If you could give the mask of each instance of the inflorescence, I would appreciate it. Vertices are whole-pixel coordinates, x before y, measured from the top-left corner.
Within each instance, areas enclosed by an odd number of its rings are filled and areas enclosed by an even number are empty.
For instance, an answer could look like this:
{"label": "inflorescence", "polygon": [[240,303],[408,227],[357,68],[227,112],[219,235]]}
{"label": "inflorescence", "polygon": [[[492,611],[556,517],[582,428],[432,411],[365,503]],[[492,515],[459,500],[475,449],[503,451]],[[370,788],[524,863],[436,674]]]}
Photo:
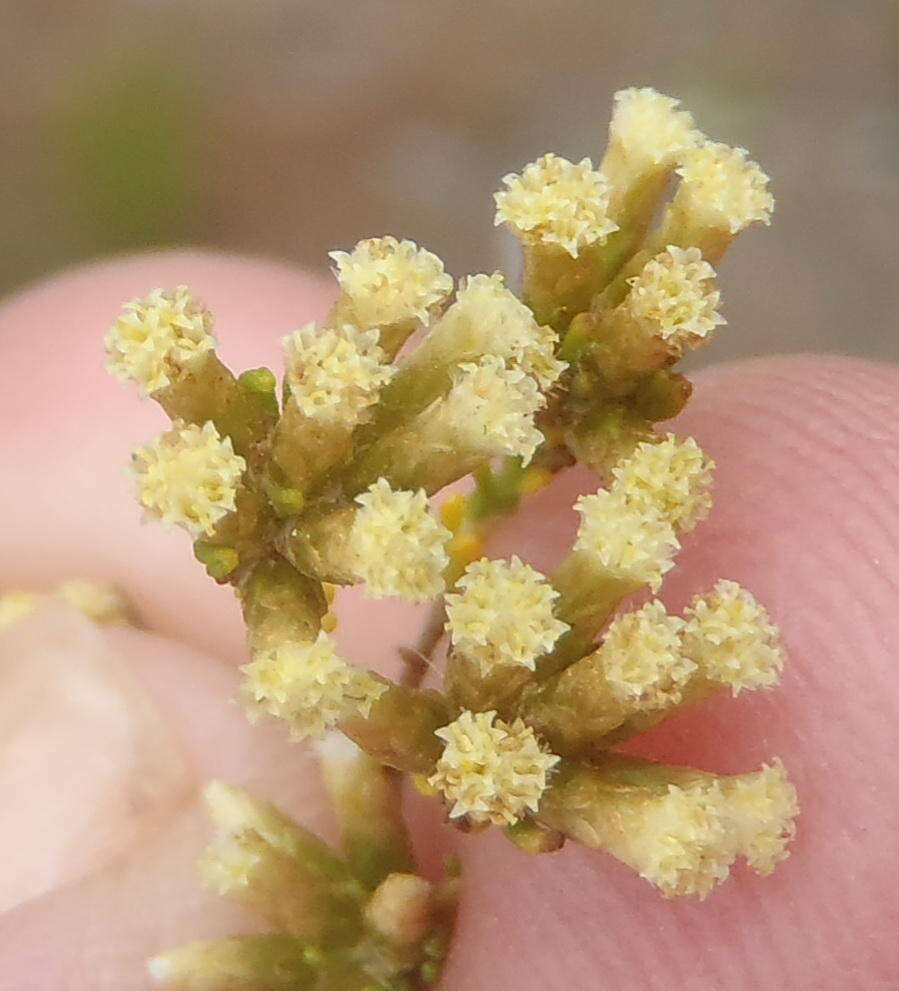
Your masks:
{"label": "inflorescence", "polygon": [[[780,762],[734,778],[625,757],[613,748],[687,705],[726,688],[735,693],[774,686],[784,661],[776,629],[751,592],[723,579],[675,616],[657,598],[622,612],[631,595],[658,590],[675,563],[681,539],[710,513],[713,463],[694,440],[656,430],[685,406],[692,386],[674,367],[686,351],[707,344],[724,322],[714,266],[748,224],[769,222],[773,202],[764,173],[742,150],[710,141],[676,100],[643,87],[616,94],[607,151],[597,166],[548,154],[503,179],[495,219],[520,238],[525,276],[519,298],[496,272],[452,280],[438,257],[408,240],[374,237],[332,254],[340,294],[323,326],[307,325],[284,338],[285,373],[282,393],[267,368],[233,375],[216,354],[211,314],[181,286],[128,304],[106,339],[109,369],[158,401],[173,420],[171,429],[133,455],[139,500],[147,515],[190,532],[197,557],[216,581],[233,586],[244,610],[251,654],[242,691],[251,716],[279,719],[297,739],[337,733],[321,756],[346,836],[343,861],[281,814],[220,783],[208,793],[219,834],[202,868],[207,883],[251,906],[275,928],[273,935],[187,947],[152,962],[154,976],[179,988],[213,988],[226,977],[236,987],[413,988],[435,980],[440,966],[431,935],[448,928],[449,902],[413,873],[387,768],[412,774],[421,789],[444,802],[448,821],[470,830],[496,825],[525,850],[550,852],[570,837],[616,856],[668,896],[710,893],[739,857],[765,875],[785,856],[798,806]],[[571,546],[547,576],[518,558],[494,560],[483,553],[490,526],[576,461],[595,471],[599,490],[576,501],[581,523]],[[403,683],[341,658],[334,639],[334,588],[358,584],[367,595],[436,603]],[[441,688],[421,688],[421,673],[446,633],[447,653]],[[429,497],[469,474],[475,487],[432,511]],[[366,857],[353,860],[364,835]]]}

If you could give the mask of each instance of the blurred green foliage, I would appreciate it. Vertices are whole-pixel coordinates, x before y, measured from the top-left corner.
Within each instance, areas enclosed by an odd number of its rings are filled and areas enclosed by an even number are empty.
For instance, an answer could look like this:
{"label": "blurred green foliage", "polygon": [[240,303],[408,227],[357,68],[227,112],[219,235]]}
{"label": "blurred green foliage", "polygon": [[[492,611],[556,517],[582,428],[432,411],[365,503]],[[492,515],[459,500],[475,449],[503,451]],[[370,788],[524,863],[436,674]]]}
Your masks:
{"label": "blurred green foliage", "polygon": [[202,210],[202,181],[204,101],[201,88],[190,74],[184,60],[167,57],[163,46],[116,51],[89,62],[73,87],[47,117],[42,140],[50,167],[50,189],[59,215],[57,252],[61,261],[129,249],[141,249],[190,241]]}

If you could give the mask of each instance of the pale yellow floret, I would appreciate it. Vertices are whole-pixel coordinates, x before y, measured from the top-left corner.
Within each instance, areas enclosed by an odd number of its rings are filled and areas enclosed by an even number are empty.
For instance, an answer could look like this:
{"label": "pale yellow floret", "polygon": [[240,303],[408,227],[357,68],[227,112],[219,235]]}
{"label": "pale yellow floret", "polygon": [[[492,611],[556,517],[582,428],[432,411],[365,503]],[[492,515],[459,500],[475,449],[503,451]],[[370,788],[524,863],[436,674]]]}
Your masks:
{"label": "pale yellow floret", "polygon": [[608,216],[610,184],[603,173],[594,169],[589,157],[576,164],[550,152],[525,167],[521,174],[510,174],[502,178],[506,188],[495,194],[497,225],[507,223],[523,240],[546,244],[557,244],[573,257],[577,257],[581,249],[602,242],[619,227]]}
{"label": "pale yellow floret", "polygon": [[550,388],[568,365],[556,359],[555,354],[558,338],[552,328],[537,324],[532,313],[505,285],[502,273],[492,275],[478,274],[462,280],[454,303],[445,313],[434,333],[445,339],[457,353],[466,352],[503,357],[509,365],[519,368],[535,379],[543,390]]}
{"label": "pale yellow floret", "polygon": [[251,719],[264,713],[284,720],[289,724],[292,737],[297,740],[319,736],[335,726],[344,715],[355,712],[367,715],[373,703],[387,687],[373,678],[366,672],[350,665],[337,654],[334,644],[325,632],[321,632],[316,640],[309,642],[286,641],[274,649],[257,652],[251,663],[241,668],[245,676],[243,692]]}
{"label": "pale yellow floret", "polygon": [[613,488],[623,493],[633,505],[643,505],[659,514],[678,530],[688,531],[708,515],[712,503],[711,490],[714,462],[702,450],[693,438],[681,438],[669,433],[665,438],[656,442],[650,441],[640,443],[631,456],[619,462],[611,471],[614,479]]}
{"label": "pale yellow floret", "polygon": [[211,333],[212,319],[210,314],[191,297],[186,286],[181,285],[171,292],[155,289],[145,298],[126,303],[120,316],[106,336],[107,370],[121,380],[135,380],[142,395],[150,394],[170,384],[173,376],[183,369],[194,359],[215,347],[215,340]]}
{"label": "pale yellow floret", "polygon": [[545,400],[534,379],[518,368],[507,368],[502,359],[489,354],[477,363],[464,363],[458,367],[450,393],[425,412],[430,439],[445,446],[448,455],[459,449],[477,452],[486,457],[506,455],[522,457],[525,464],[529,463],[543,436],[534,423],[534,414],[545,405]]}
{"label": "pale yellow floret", "polygon": [[304,958],[304,943],[283,933],[193,942],[151,958],[146,966],[153,983],[184,991],[257,991],[261,989],[277,989],[298,988],[306,985],[310,969]]}
{"label": "pale yellow floret", "polygon": [[744,149],[706,140],[698,146],[685,151],[682,162],[676,171],[683,179],[677,197],[695,223],[727,230],[734,235],[755,222],[770,223],[770,216],[774,208],[774,199],[767,187],[769,178],[754,161],[748,159],[748,152]]}
{"label": "pale yellow floret", "polygon": [[663,797],[645,800],[640,806],[639,820],[626,839],[623,859],[636,869],[640,875],[655,885],[668,897],[697,894],[703,899],[719,883],[728,877],[735,853],[732,839],[728,832],[725,798],[719,784],[715,782],[711,784],[695,784],[683,788],[672,783]]}
{"label": "pale yellow floret", "polygon": [[695,146],[699,137],[691,113],[678,109],[680,101],[648,87],[640,88],[633,87],[615,92],[613,112],[609,130],[611,139],[621,145],[628,159],[634,162],[635,168],[639,170],[655,166],[669,166],[675,163],[686,148]]}
{"label": "pale yellow floret", "polygon": [[357,573],[365,583],[365,590],[372,597],[398,596],[413,602],[427,601],[440,594],[444,588],[443,572],[449,561],[446,547],[452,535],[430,512],[426,495],[422,489],[416,492],[392,490],[387,481],[382,477],[354,500],[361,508],[356,514],[349,543],[351,547]]}
{"label": "pale yellow floret", "polygon": [[452,723],[436,731],[436,735],[447,744],[428,783],[442,792],[449,805],[451,818],[466,816],[477,822],[492,822],[498,825],[512,824],[527,813],[536,811],[547,784],[547,775],[560,758],[542,749],[532,729],[519,718],[512,725],[499,720],[495,711],[475,713],[466,710]]}
{"label": "pale yellow floret", "polygon": [[627,280],[631,287],[623,305],[631,317],[650,335],[661,338],[678,354],[686,347],[696,346],[709,337],[717,326],[725,324],[726,320],[716,311],[721,297],[715,282],[715,271],[695,246],[683,249],[671,245],[648,262],[638,275]]}
{"label": "pale yellow floret", "polygon": [[680,546],[670,523],[640,500],[633,502],[620,489],[615,488],[579,498],[574,507],[582,516],[574,549],[589,554],[603,570],[613,577],[640,585],[647,584],[655,592],[660,587],[664,574],[673,567],[673,559]]}
{"label": "pale yellow floret", "polygon": [[392,236],[361,240],[351,252],[333,251],[328,255],[336,264],[335,274],[345,295],[351,302],[354,321],[361,327],[367,329],[415,322],[426,323],[432,313],[452,291],[453,283],[440,258],[409,240],[400,241]]}
{"label": "pale yellow floret", "polygon": [[212,533],[217,523],[234,508],[237,489],[246,467],[245,459],[234,453],[230,437],[221,438],[212,422],[207,422],[201,427],[176,421],[172,428],[134,453],[132,467],[137,483],[138,498],[148,515],[158,519],[168,526],[177,525],[186,529],[195,537]]}
{"label": "pale yellow floret", "polygon": [[225,897],[249,888],[252,882],[254,870],[260,866],[262,859],[257,843],[244,843],[233,837],[218,837],[211,843],[198,863],[201,881],[205,887],[220,896]]}
{"label": "pale yellow floret", "polygon": [[246,791],[220,780],[212,780],[202,791],[211,820],[218,835],[224,837],[236,837],[253,830],[268,846],[291,855],[295,852],[296,825],[269,803],[255,798]]}
{"label": "pale yellow floret", "polygon": [[154,984],[167,986],[183,991],[221,991],[224,987],[231,991],[251,991],[259,986],[258,950],[249,941],[233,938],[215,941],[197,941],[153,957],[147,962],[147,971]]}
{"label": "pale yellow floret", "polygon": [[744,856],[750,868],[763,875],[769,875],[778,863],[788,856],[787,848],[796,833],[794,820],[799,813],[796,789],[787,778],[782,762],[776,758],[771,765],[764,765],[760,771],[730,779],[725,784],[730,815],[733,821],[739,853]]}
{"label": "pale yellow floret", "polygon": [[388,875],[374,892],[365,907],[364,914],[369,927],[389,942],[399,946],[411,946],[425,937],[432,921],[433,900],[431,883],[416,874],[394,872]]}
{"label": "pale yellow floret", "polygon": [[482,559],[469,565],[457,584],[460,591],[446,595],[447,628],[455,648],[466,657],[476,661],[486,676],[495,666],[518,665],[534,670],[538,658],[549,651],[569,626],[554,616],[554,604],[559,594],[540,573],[513,556],[510,561]]}
{"label": "pale yellow floret", "polygon": [[258,799],[241,789],[220,781],[213,781],[203,790],[214,829],[213,839],[200,862],[200,872],[205,885],[223,896],[235,896],[246,905],[258,900],[265,916],[285,922],[292,916],[298,920],[303,914],[303,892],[294,889],[298,878],[291,874],[294,865],[303,859],[308,837],[302,828],[272,804]]}
{"label": "pale yellow floret", "polygon": [[769,687],[777,682],[785,658],[777,629],[771,622],[767,612],[749,592],[733,581],[719,580],[710,594],[696,596],[685,614],[687,623],[684,633],[684,651],[700,668],[703,674],[711,680],[730,687],[735,696],[745,689],[750,690]]}
{"label": "pale yellow floret", "polygon": [[393,371],[378,343],[379,336],[376,329],[363,330],[344,323],[338,327],[317,329],[315,323],[310,323],[284,338],[287,381],[291,391],[291,399],[305,416],[328,422],[355,425],[365,410],[377,401],[381,387],[389,380]]}
{"label": "pale yellow floret", "polygon": [[655,599],[636,611],[620,615],[610,625],[598,654],[603,664],[603,673],[617,698],[630,707],[649,710],[676,704],[682,699],[681,690],[696,669],[696,665],[682,654],[681,632],[685,624],[679,617],[669,616],[661,602]]}

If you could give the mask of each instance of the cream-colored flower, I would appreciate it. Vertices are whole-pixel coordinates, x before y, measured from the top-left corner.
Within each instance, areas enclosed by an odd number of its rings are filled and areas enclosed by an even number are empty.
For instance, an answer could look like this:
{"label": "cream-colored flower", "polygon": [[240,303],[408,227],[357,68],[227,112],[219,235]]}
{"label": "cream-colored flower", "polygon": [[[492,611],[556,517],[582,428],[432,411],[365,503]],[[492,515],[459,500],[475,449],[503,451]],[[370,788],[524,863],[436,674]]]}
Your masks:
{"label": "cream-colored flower", "polygon": [[543,390],[550,388],[568,365],[554,357],[559,338],[552,328],[538,325],[530,310],[505,285],[503,276],[498,272],[492,275],[480,274],[463,279],[454,302],[431,333],[446,340],[448,348],[457,354],[492,355],[504,358],[510,366],[519,368],[535,379]]}
{"label": "cream-colored flower", "polygon": [[668,897],[697,894],[703,899],[719,883],[727,878],[735,855],[732,839],[729,835],[725,798],[718,782],[685,786],[669,785],[667,793],[659,798],[647,798],[642,804],[639,827],[633,830],[627,840],[626,855],[621,857]]}
{"label": "cream-colored flower", "polygon": [[767,612],[748,591],[731,580],[718,580],[711,593],[696,596],[686,612],[687,623],[684,633],[684,651],[700,668],[707,678],[731,688],[734,696],[744,689],[750,690],[769,687],[776,683],[784,663],[784,652],[779,640],[778,630],[771,622]]}
{"label": "cream-colored flower", "polygon": [[594,169],[589,157],[576,164],[550,152],[524,168],[521,174],[512,173],[502,178],[506,188],[496,193],[496,225],[507,224],[523,239],[531,242],[556,244],[576,258],[582,248],[602,242],[619,227],[608,217],[609,185],[605,175]]}
{"label": "cream-colored flower", "polygon": [[547,784],[547,774],[561,759],[542,748],[532,729],[518,718],[511,725],[498,719],[495,711],[475,713],[466,710],[452,723],[436,731],[436,735],[447,744],[428,783],[443,793],[450,807],[451,818],[467,816],[476,821],[501,825],[513,823],[527,813],[536,811]]}
{"label": "cream-colored flower", "polygon": [[678,703],[681,699],[681,690],[696,669],[696,665],[682,654],[681,633],[685,624],[679,617],[669,616],[661,602],[655,599],[638,610],[620,615],[611,623],[598,653],[603,665],[603,672],[617,699],[631,707],[650,710]]}
{"label": "cream-colored flower", "polygon": [[192,360],[215,347],[215,340],[211,333],[212,316],[191,297],[186,286],[180,285],[171,292],[155,289],[145,298],[132,300],[124,305],[123,312],[106,336],[107,370],[122,381],[135,380],[142,395],[150,394],[170,384],[173,376],[189,365]]}
{"label": "cream-colored flower", "polygon": [[206,888],[223,897],[232,895],[250,887],[253,880],[254,871],[260,864],[262,856],[258,849],[259,843],[245,844],[232,837],[222,837],[210,844],[198,864],[202,883]]}
{"label": "cream-colored flower", "polygon": [[483,673],[488,674],[495,666],[518,665],[534,670],[538,658],[549,651],[568,626],[555,617],[553,607],[559,594],[540,573],[513,556],[510,561],[482,559],[469,565],[458,583],[458,591],[445,596],[448,629],[454,647],[467,657],[477,662]]}
{"label": "cream-colored flower", "polygon": [[660,587],[663,575],[673,566],[673,559],[680,546],[671,524],[641,501],[633,502],[617,487],[578,498],[575,508],[582,516],[574,548],[592,556],[600,567],[613,577],[638,584],[647,584],[655,592]]}
{"label": "cream-colored flower", "polygon": [[744,149],[706,140],[695,148],[687,149],[677,170],[682,180],[677,196],[685,210],[696,222],[706,226],[724,229],[735,235],[754,222],[769,224],[774,205],[774,198],[768,190],[769,178],[755,162],[748,159],[748,152]]}
{"label": "cream-colored flower", "polygon": [[624,494],[632,505],[642,505],[657,513],[674,527],[682,531],[688,531],[707,516],[712,504],[711,489],[714,462],[702,450],[693,438],[681,438],[669,433],[664,439],[639,443],[631,456],[619,462],[612,470],[614,480],[613,487]]}
{"label": "cream-colored flower", "polygon": [[246,467],[245,459],[234,453],[230,437],[221,438],[212,422],[207,422],[202,427],[177,421],[170,430],[135,451],[131,465],[137,482],[138,499],[148,514],[169,526],[177,525],[186,529],[195,537],[212,533],[217,523],[235,507],[237,489]]}
{"label": "cream-colored flower", "polygon": [[710,336],[717,326],[725,324],[726,320],[716,311],[721,297],[715,282],[715,271],[696,247],[683,249],[671,245],[648,262],[637,276],[628,279],[630,290],[623,304],[627,312],[650,335],[661,338],[679,353],[686,347],[696,346]]}
{"label": "cream-colored flower", "polygon": [[796,789],[787,778],[782,762],[776,758],[771,765],[765,764],[760,771],[727,779],[724,786],[728,797],[729,814],[733,822],[739,853],[745,857],[749,866],[758,873],[764,875],[770,874],[778,863],[788,856],[788,847],[795,835],[796,830],[794,821],[799,813]]}
{"label": "cream-colored flower", "polygon": [[545,400],[534,379],[518,368],[507,368],[502,359],[489,354],[477,363],[464,363],[458,367],[450,392],[422,414],[425,429],[430,440],[438,446],[445,445],[448,454],[458,450],[478,452],[486,458],[505,455],[522,457],[525,464],[529,463],[543,436],[534,423],[534,414],[545,405]]}
{"label": "cream-colored flower", "polygon": [[366,329],[405,324],[411,322],[427,323],[431,315],[452,291],[453,283],[440,258],[410,241],[386,236],[359,241],[351,252],[333,251],[328,255],[336,264],[335,274],[345,295],[349,299],[354,322],[360,327]]}
{"label": "cream-colored flower", "polygon": [[610,138],[621,145],[625,154],[638,171],[654,166],[670,166],[676,162],[685,149],[696,145],[699,135],[695,129],[692,114],[679,108],[680,101],[648,87],[640,88],[631,87],[616,92],[610,128]]}
{"label": "cream-colored flower", "polygon": [[311,642],[286,641],[274,649],[257,652],[251,663],[241,668],[245,676],[243,692],[251,718],[264,714],[286,720],[294,739],[320,736],[335,725],[346,714],[355,711],[367,714],[371,705],[386,690],[386,686],[361,669],[351,666],[337,654],[334,644],[325,632],[321,632],[316,640]]}
{"label": "cream-colored flower", "polygon": [[378,342],[377,329],[362,330],[349,324],[342,324],[338,327],[317,329],[315,323],[310,323],[284,338],[286,374],[292,400],[307,417],[354,426],[366,409],[377,401],[381,388],[391,377],[394,367],[387,363]]}
{"label": "cream-colored flower", "polygon": [[425,491],[394,491],[382,477],[354,500],[361,508],[356,514],[349,543],[358,574],[365,583],[367,593],[375,598],[398,596],[412,602],[428,601],[444,590],[443,572],[449,561],[446,546],[452,535],[430,512]]}

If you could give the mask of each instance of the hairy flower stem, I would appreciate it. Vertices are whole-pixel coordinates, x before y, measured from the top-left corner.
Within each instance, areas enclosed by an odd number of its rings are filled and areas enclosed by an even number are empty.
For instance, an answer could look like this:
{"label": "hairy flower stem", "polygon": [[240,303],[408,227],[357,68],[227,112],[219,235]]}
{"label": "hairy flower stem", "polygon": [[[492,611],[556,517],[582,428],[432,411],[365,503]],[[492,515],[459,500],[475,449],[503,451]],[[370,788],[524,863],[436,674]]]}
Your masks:
{"label": "hairy flower stem", "polygon": [[412,872],[414,865],[409,837],[402,817],[399,796],[400,776],[344,739],[334,736],[325,739],[319,747],[319,759],[322,776],[340,826],[343,850],[353,873],[373,891],[388,875],[399,872]]}
{"label": "hairy flower stem", "polygon": [[168,385],[153,393],[153,397],[171,418],[199,425],[209,421],[213,422],[220,435],[230,437],[235,451],[248,459],[252,468],[256,466],[262,453],[257,450],[271,431],[278,417],[278,406],[275,394],[276,379],[269,370],[262,368],[248,371],[237,377],[223,364],[213,350],[203,353],[187,364]]}
{"label": "hairy flower stem", "polygon": [[358,507],[344,507],[321,515],[307,516],[297,520],[288,520],[277,540],[279,548],[287,559],[303,573],[333,584],[353,584],[361,580],[353,566],[351,535],[352,526]]}
{"label": "hairy flower stem", "polygon": [[561,637],[555,649],[538,663],[537,676],[539,680],[550,677],[582,657],[591,647],[597,635],[623,599],[639,590],[640,583],[616,577],[604,571],[585,551],[571,551],[551,576],[551,582],[560,594],[556,609],[557,617],[570,626],[569,632]]}
{"label": "hairy flower stem", "polygon": [[596,740],[599,749],[607,749],[648,730],[667,718],[673,713],[712,696],[723,690],[725,686],[712,680],[699,671],[689,680],[680,693],[680,698],[654,710],[630,713],[619,725],[608,730]]}
{"label": "hairy flower stem", "polygon": [[523,300],[531,308],[538,323],[550,326],[558,332],[564,332],[575,315],[587,309],[593,296],[602,290],[608,279],[603,246],[593,245],[581,249],[577,257],[573,257],[561,246],[550,243],[528,243],[523,246],[524,256],[524,271],[522,293]]}
{"label": "hairy flower stem", "polygon": [[275,649],[282,642],[313,641],[321,628],[321,620],[327,609],[327,603],[321,583],[299,573],[281,558],[273,557],[262,560],[254,566],[238,587],[251,652]]}
{"label": "hairy flower stem", "polygon": [[[338,464],[344,463],[352,450],[352,424],[311,418],[305,415],[289,398],[273,435],[270,471],[270,479],[274,486],[273,501],[276,507],[285,509],[284,515],[298,512],[302,508],[308,492]],[[287,489],[287,493],[278,493],[279,488]]]}
{"label": "hairy flower stem", "polygon": [[644,239],[664,193],[671,175],[671,168],[662,166],[651,167],[635,177],[629,174],[630,170],[617,143],[612,142],[602,162],[602,171],[609,177],[612,187],[610,214],[618,225],[619,229],[610,235],[604,247],[602,261],[607,283],[612,280],[638,250]]}
{"label": "hairy flower stem", "polygon": [[443,748],[434,733],[452,719],[448,703],[439,692],[409,689],[389,682],[387,689],[373,704],[367,716],[357,712],[346,714],[339,724],[339,728],[362,749],[380,762],[398,770],[414,773],[429,773]]}

